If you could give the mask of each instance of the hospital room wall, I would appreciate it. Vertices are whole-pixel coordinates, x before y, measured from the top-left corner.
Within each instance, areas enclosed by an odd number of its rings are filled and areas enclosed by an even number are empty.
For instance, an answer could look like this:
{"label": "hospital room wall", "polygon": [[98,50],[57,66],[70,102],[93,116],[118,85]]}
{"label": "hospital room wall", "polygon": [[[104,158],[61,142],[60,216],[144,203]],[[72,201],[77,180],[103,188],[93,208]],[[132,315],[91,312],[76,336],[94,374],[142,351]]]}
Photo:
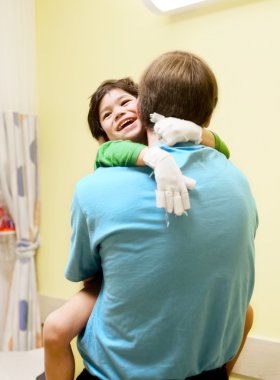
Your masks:
{"label": "hospital room wall", "polygon": [[215,71],[219,85],[219,101],[211,126],[229,145],[232,159],[248,176],[258,206],[260,223],[256,241],[256,284],[252,302],[255,312],[254,335],[276,338],[280,339],[279,271],[280,265],[279,201],[280,187],[279,152],[280,130],[279,126],[280,90],[280,51],[279,46],[280,24],[280,2],[276,0],[250,1],[226,1],[222,4],[170,17],[157,15],[149,11],[141,0],[47,0],[36,0],[37,57],[38,107],[38,120],[40,143],[41,224],[41,246],[37,259],[39,293],[67,299],[81,284],[71,284],[65,280],[63,274],[68,255],[70,239],[70,204],[75,184],[78,179],[92,171],[97,145],[91,138],[86,122],[89,97],[103,79],[130,76],[137,81],[145,67],[157,56],[163,52],[178,49],[187,49],[203,57]]}

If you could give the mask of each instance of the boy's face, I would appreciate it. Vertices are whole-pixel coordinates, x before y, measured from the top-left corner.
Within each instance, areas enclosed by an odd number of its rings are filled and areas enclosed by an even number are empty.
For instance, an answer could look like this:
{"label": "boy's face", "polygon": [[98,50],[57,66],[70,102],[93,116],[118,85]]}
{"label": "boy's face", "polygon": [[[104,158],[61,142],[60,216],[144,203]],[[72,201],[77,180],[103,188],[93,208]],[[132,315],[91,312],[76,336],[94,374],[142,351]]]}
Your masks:
{"label": "boy's face", "polygon": [[135,97],[121,89],[113,89],[104,96],[101,101],[99,107],[99,119],[102,127],[107,135],[109,140],[131,140],[137,142],[143,142],[145,139],[146,133],[138,117],[137,106],[137,100]]}

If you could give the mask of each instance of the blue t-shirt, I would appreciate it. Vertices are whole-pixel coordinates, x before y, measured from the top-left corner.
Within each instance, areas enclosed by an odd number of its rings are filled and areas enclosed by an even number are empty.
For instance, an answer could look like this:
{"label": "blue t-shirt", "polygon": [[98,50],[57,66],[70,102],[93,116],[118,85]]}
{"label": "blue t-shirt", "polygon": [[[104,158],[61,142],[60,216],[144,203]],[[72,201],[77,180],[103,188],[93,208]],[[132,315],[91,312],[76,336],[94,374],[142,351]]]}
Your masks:
{"label": "blue t-shirt", "polygon": [[104,278],[101,291],[84,332],[79,336],[78,347],[86,367],[91,374],[105,380],[168,380],[179,380],[221,366],[236,354],[242,338],[246,310],[252,294],[254,279],[254,239],[257,226],[257,211],[247,180],[241,172],[221,154],[213,149],[186,143],[173,148],[165,147],[167,151],[171,152],[184,173],[197,181],[196,188],[190,192],[191,209],[184,216],[169,215],[169,226],[167,226],[165,211],[155,207],[155,183],[149,168],[101,168],[78,183],[72,205],[72,237],[70,255],[65,276],[72,281],[78,281],[88,278],[102,268]]}

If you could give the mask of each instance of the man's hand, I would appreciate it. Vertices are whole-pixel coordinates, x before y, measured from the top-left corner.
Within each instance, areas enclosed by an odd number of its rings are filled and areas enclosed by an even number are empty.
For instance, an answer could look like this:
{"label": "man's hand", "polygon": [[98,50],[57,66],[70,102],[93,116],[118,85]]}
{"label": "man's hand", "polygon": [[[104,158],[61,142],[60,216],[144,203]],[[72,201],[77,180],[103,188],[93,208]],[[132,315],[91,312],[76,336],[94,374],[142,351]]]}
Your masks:
{"label": "man's hand", "polygon": [[174,213],[178,216],[182,215],[186,210],[190,209],[190,205],[188,189],[194,189],[196,182],[194,179],[182,175],[182,174],[176,162],[171,154],[157,147],[153,147],[148,149],[143,158],[146,165],[154,169],[155,179],[157,184],[156,197],[156,206],[160,208],[165,208],[168,213]]}
{"label": "man's hand", "polygon": [[154,127],[154,131],[158,138],[168,146],[172,146],[179,142],[186,142],[191,141],[198,145],[202,140],[202,128],[194,123],[193,122],[180,119],[172,117],[164,117],[159,114],[155,113],[150,115],[151,121],[155,123]]}

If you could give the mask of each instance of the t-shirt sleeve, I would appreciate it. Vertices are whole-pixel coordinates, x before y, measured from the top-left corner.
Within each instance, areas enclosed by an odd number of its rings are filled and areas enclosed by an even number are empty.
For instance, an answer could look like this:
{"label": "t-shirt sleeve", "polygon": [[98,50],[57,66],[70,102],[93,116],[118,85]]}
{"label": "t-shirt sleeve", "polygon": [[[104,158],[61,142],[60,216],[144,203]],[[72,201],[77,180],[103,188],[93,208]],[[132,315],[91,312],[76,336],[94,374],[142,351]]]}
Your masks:
{"label": "t-shirt sleeve", "polygon": [[68,261],[65,272],[65,276],[68,280],[76,282],[78,281],[82,281],[94,275],[101,268],[100,261],[100,257],[96,252],[92,252],[91,248],[89,231],[86,218],[80,206],[77,193],[75,193],[71,208],[71,224],[72,230],[70,250],[69,260]]}
{"label": "t-shirt sleeve", "polygon": [[136,162],[138,157],[140,153],[145,147],[145,145],[133,142],[129,140],[116,140],[114,141],[109,141],[101,145],[97,153],[95,164],[95,169],[102,166],[102,167],[123,166],[127,167],[132,166],[136,166]]}
{"label": "t-shirt sleeve", "polygon": [[217,134],[211,131],[213,133],[215,140],[215,149],[219,151],[219,152],[223,154],[229,159],[230,155],[230,152],[227,146]]}

